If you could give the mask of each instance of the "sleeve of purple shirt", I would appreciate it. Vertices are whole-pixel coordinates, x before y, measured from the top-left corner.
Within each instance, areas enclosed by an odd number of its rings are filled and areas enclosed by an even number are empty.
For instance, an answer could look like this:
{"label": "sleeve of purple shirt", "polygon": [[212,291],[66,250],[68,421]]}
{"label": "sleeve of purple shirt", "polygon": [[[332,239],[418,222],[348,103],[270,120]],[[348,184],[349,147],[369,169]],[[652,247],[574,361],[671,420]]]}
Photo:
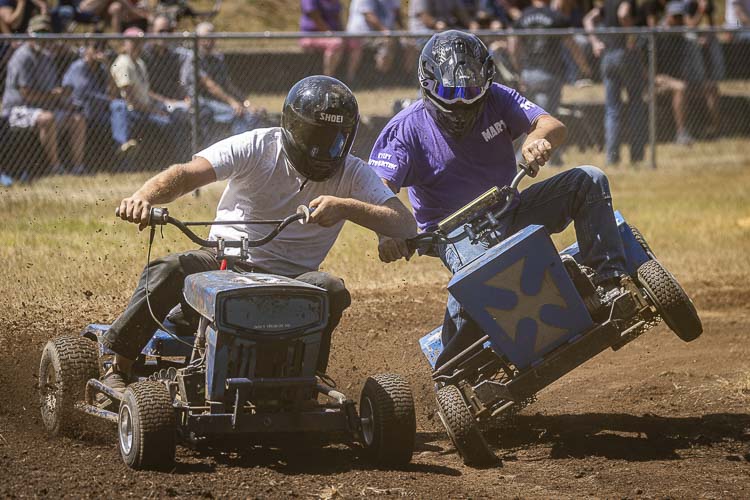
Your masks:
{"label": "sleeve of purple shirt", "polygon": [[509,129],[513,140],[530,131],[531,126],[538,117],[542,115],[549,114],[544,109],[527,99],[514,89],[500,85],[499,88],[504,95],[501,108],[505,115],[504,117]]}
{"label": "sleeve of purple shirt", "polygon": [[395,122],[391,121],[382,131],[374,145],[368,163],[369,165],[381,179],[385,179],[399,189],[403,186],[411,169],[411,163],[407,148],[403,141],[403,124],[400,122]]}

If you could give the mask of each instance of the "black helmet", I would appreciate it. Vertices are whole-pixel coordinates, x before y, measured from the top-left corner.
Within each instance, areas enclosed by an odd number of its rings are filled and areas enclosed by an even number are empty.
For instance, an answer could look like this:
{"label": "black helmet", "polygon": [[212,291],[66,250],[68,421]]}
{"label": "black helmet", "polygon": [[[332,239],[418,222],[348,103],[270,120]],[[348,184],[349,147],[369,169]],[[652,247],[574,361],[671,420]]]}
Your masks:
{"label": "black helmet", "polygon": [[454,136],[461,137],[473,127],[483,108],[487,93],[494,77],[495,69],[492,58],[485,44],[475,35],[455,30],[450,30],[433,35],[422,50],[419,62],[418,75],[427,110],[445,131]]}
{"label": "black helmet", "polygon": [[284,103],[281,121],[283,150],[289,163],[303,176],[310,180],[317,182],[323,181],[333,176],[343,165],[354,141],[359,121],[358,105],[356,99],[350,89],[337,79],[326,76],[311,76],[301,80],[291,88]]}

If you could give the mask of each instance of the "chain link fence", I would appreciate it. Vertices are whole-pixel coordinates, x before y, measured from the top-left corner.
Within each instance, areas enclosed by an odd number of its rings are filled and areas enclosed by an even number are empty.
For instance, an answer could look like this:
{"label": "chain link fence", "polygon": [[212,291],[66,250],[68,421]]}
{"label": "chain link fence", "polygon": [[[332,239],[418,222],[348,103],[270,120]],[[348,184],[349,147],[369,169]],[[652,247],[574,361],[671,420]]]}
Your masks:
{"label": "chain link fence", "polygon": [[[363,120],[353,153],[364,158],[387,120],[418,97],[416,58],[428,35],[399,33],[377,38],[343,34],[301,37],[296,34],[215,34],[201,38],[191,33],[133,38],[92,35],[0,36],[0,83],[3,97],[0,115],[0,178],[6,183],[30,181],[48,175],[77,175],[155,170],[189,159],[194,152],[221,138],[253,128],[278,124],[281,106],[288,89],[303,76],[328,72],[351,85],[360,103]],[[713,161],[719,151],[750,154],[750,31],[676,28],[671,30],[621,29],[588,33],[572,30],[519,31],[503,34],[480,32],[497,62],[497,81],[516,88],[568,125],[569,141],[553,161],[563,165],[572,149],[608,164],[656,166],[681,155]]]}

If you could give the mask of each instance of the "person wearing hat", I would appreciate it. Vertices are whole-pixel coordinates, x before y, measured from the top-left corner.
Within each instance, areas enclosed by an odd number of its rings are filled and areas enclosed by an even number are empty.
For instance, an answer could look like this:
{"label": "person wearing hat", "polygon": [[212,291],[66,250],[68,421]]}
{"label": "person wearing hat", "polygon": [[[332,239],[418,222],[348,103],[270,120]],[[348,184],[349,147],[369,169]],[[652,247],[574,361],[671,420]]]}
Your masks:
{"label": "person wearing hat", "polygon": [[[11,57],[7,66],[5,90],[2,101],[2,115],[7,118],[10,126],[16,128],[35,128],[39,135],[39,140],[52,168],[52,172],[59,173],[63,171],[58,150],[58,135],[64,131],[70,139],[70,145],[73,167],[76,172],[86,170],[83,163],[86,134],[86,122],[84,116],[75,111],[70,99],[70,90],[59,85],[55,58],[39,40],[30,40],[22,44]],[[28,32],[33,35],[51,32],[51,21],[48,15],[38,15],[30,18]]]}
{"label": "person wearing hat", "polygon": [[[163,133],[165,141],[167,136],[189,141],[190,136],[187,110],[189,106],[187,101],[170,99],[151,90],[146,64],[141,57],[144,33],[140,28],[130,27],[123,34],[129,38],[123,42],[122,51],[110,67],[110,73],[121,97],[112,101],[110,108],[112,135],[121,152],[127,152],[138,144],[146,129],[150,127],[169,134]],[[181,144],[174,143],[169,145],[179,150]]]}

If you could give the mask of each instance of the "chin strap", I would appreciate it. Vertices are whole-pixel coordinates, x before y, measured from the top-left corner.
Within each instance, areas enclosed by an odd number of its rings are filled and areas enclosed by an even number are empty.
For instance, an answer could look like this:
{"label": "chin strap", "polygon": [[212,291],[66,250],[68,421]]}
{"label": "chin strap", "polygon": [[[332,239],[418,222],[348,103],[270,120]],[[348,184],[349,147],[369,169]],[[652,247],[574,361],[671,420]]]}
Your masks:
{"label": "chin strap", "polygon": [[310,179],[306,178],[305,179],[302,183],[299,188],[298,193],[302,191],[306,184],[307,184],[309,180]]}

